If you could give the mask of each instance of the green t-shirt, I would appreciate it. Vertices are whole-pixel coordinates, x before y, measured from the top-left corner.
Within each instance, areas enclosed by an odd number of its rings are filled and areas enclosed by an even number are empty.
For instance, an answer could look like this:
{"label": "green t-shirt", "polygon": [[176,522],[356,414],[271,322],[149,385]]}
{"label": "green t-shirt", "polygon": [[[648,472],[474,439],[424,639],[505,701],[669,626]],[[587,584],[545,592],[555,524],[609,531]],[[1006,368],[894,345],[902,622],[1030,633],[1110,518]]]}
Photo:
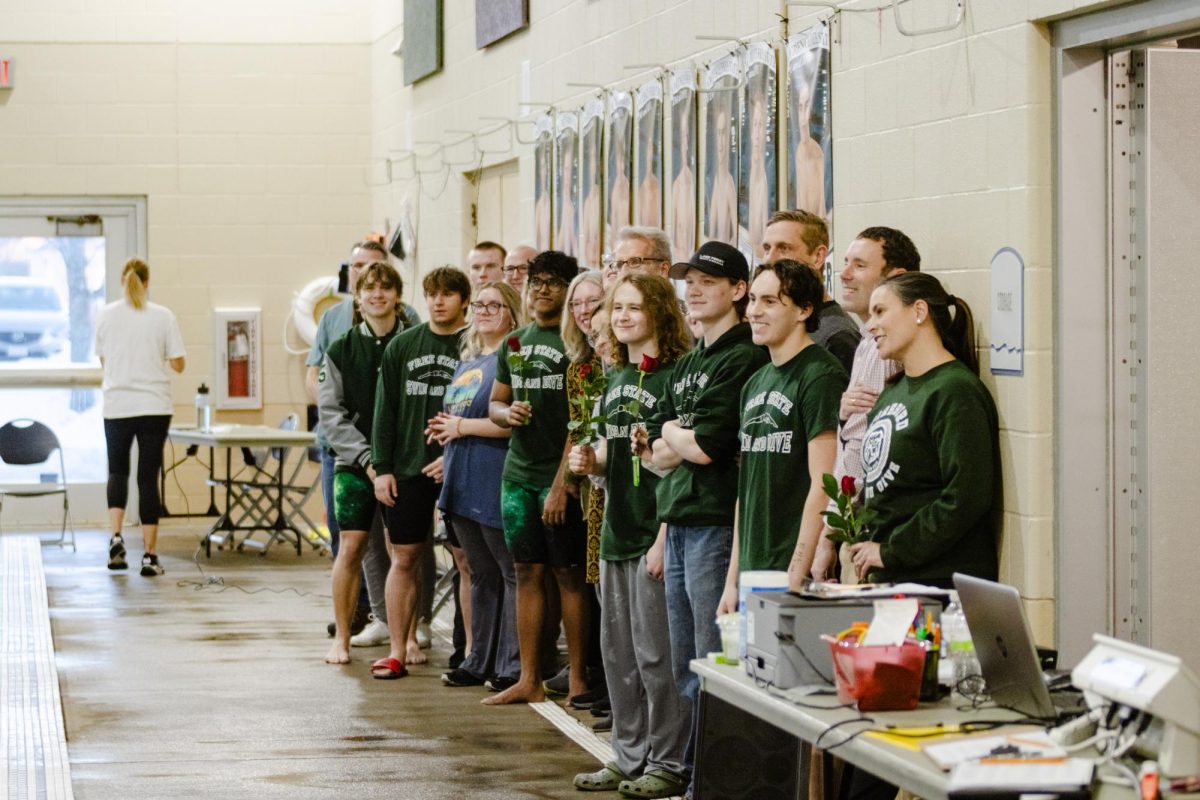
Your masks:
{"label": "green t-shirt", "polygon": [[670,390],[663,397],[658,411],[647,426],[651,442],[661,437],[662,424],[676,418],[682,427],[693,430],[697,444],[713,463],[702,465],[685,460],[659,483],[658,494],[659,519],[679,526],[732,526],[737,495],[738,467],[738,403],[740,392],[749,377],[769,360],[766,350],[752,342],[749,325],[743,322],[732,327],[709,346],[701,343],[677,362],[671,370]]}
{"label": "green t-shirt", "polygon": [[[612,561],[636,558],[646,553],[653,544],[658,532],[656,491],[660,478],[643,466],[640,471],[639,485],[634,488],[630,430],[635,421],[643,422],[655,413],[661,397],[666,393],[670,376],[670,368],[664,367],[645,375],[639,396],[637,383],[639,375],[636,365],[629,364],[609,372],[603,410],[606,421],[604,428],[607,449],[606,476],[607,497],[601,538],[600,555],[602,559]],[[631,402],[640,397],[637,417],[630,413]]]}
{"label": "green t-shirt", "polygon": [[442,447],[435,442],[429,444],[424,433],[428,421],[442,409],[445,390],[458,366],[461,331],[446,335],[435,334],[426,322],[400,334],[390,342],[384,352],[376,394],[372,440],[372,463],[378,475],[392,474],[401,479],[419,476],[423,468],[442,454]]}
{"label": "green t-shirt", "polygon": [[532,407],[532,416],[528,424],[513,428],[502,479],[544,489],[552,483],[561,464],[567,433],[569,418],[568,402],[565,389],[565,372],[569,363],[557,325],[544,328],[532,323],[512,333],[521,341],[521,352],[528,363],[524,375],[512,375],[508,360],[508,338],[500,347],[495,381],[512,387],[514,400],[528,401]]}
{"label": "green t-shirt", "polygon": [[916,581],[948,585],[955,571],[995,580],[998,573],[997,538],[1002,507],[1001,469],[998,440],[998,417],[994,400],[980,379],[957,359],[934,368],[916,378],[905,376],[884,388],[873,409],[862,449],[865,504],[877,513],[871,538],[881,543],[881,558],[885,567],[871,572],[872,581]]}
{"label": "green t-shirt", "polygon": [[741,469],[738,482],[739,516],[739,570],[786,570],[791,560],[799,532],[804,504],[811,486],[807,444],[819,434],[837,429],[840,399],[849,378],[836,358],[823,348],[812,343],[780,367],[768,363],[752,376],[741,393]]}

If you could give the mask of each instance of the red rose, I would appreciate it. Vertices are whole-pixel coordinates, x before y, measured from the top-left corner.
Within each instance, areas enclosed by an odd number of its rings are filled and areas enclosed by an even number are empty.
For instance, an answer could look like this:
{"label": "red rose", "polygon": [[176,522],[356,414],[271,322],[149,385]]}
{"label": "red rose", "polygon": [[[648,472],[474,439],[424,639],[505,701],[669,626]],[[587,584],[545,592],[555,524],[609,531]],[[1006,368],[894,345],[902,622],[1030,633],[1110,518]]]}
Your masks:
{"label": "red rose", "polygon": [[642,357],[639,367],[640,372],[646,373],[653,372],[659,365],[658,359],[647,354]]}
{"label": "red rose", "polygon": [[580,366],[579,373],[580,378],[585,379],[591,374],[592,370],[592,366],[590,363],[586,363]]}
{"label": "red rose", "polygon": [[521,349],[521,342],[517,336],[513,336],[508,339],[507,344],[510,351],[519,353]]}
{"label": "red rose", "polygon": [[840,487],[842,493],[853,498],[856,492],[855,480],[853,476],[847,475],[842,477]]}

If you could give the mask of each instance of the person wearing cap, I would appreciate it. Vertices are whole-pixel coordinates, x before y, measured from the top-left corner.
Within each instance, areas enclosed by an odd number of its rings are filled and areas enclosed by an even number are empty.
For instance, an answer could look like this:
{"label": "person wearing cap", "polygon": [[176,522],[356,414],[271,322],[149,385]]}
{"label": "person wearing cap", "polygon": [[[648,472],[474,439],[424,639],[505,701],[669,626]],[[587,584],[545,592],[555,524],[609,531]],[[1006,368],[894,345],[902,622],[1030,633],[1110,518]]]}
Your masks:
{"label": "person wearing cap", "polygon": [[[784,259],[794,259],[809,266],[823,283],[825,262],[829,252],[829,228],[824,218],[806,211],[793,209],[777,211],[769,219],[762,239],[762,261],[769,264]],[[832,298],[823,286],[821,303],[814,313],[816,327],[812,334],[812,339],[834,355],[849,374],[852,370],[855,353],[862,336],[858,326],[838,302]]]}
{"label": "person wearing cap", "polygon": [[659,409],[647,422],[647,445],[642,458],[660,471],[668,471],[657,490],[659,519],[667,524],[665,579],[673,671],[679,692],[694,703],[685,767],[689,775],[693,766],[698,716],[698,679],[689,668],[690,659],[720,649],[720,636],[715,619],[731,555],[738,468],[738,403],[740,389],[751,374],[768,361],[766,351],[752,342],[749,325],[743,321],[749,273],[746,259],[734,246],[711,240],[700,247],[689,260],[670,267],[669,277],[686,280],[688,313],[702,326],[703,336],[697,347],[676,363]]}
{"label": "person wearing cap", "polygon": [[840,399],[848,377],[835,357],[811,339],[824,288],[814,272],[803,262],[787,259],[758,267],[751,285],[748,316],[754,342],[768,348],[771,361],[754,373],[742,389],[740,403],[740,440],[741,462],[738,485],[738,506],[734,540],[736,554],[730,565],[719,613],[737,612],[739,573],[754,570],[787,570],[790,590],[799,590],[810,569],[823,521],[821,514],[826,506],[822,477],[833,470]]}

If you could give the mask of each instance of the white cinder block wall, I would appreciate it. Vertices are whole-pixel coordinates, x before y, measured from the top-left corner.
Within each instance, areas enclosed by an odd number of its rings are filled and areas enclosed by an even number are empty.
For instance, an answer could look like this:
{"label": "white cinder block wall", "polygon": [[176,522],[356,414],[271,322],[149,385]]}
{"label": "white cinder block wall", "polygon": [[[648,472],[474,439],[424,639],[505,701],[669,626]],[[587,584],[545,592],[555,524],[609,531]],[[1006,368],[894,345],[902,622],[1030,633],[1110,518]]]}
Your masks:
{"label": "white cinder block wall", "polygon": [[[965,24],[953,32],[914,37],[901,36],[888,13],[841,13],[833,30],[834,240],[835,264],[856,232],[871,224],[900,226],[916,240],[926,266],[976,309],[982,348],[988,348],[989,259],[1002,246],[1016,247],[1026,262],[1026,374],[1021,378],[984,376],[1001,409],[1005,504],[1001,578],[1021,588],[1039,640],[1050,643],[1054,637],[1053,424],[1050,53],[1048,18],[1113,3],[1070,0],[969,0]],[[705,62],[730,46],[697,39],[697,34],[778,41],[780,2],[714,0],[531,0],[531,28],[480,52],[475,49],[473,0],[445,0],[445,69],[413,87],[403,86],[401,61],[390,50],[404,36],[400,2],[374,0],[372,24],[372,148],[379,162],[419,141],[457,139],[446,130],[487,128],[484,116],[519,116],[521,62],[530,61],[530,99],[571,109],[595,92],[567,86],[572,82],[631,88],[652,75],[622,68],[629,64]],[[445,262],[462,263],[468,246],[462,168],[414,180],[403,167],[388,185],[374,187],[371,204],[376,224],[396,219],[407,204],[420,224],[419,269]],[[532,238],[532,167],[530,147],[515,143],[510,153],[483,156],[483,165],[520,158],[523,235]],[[955,9],[951,0],[915,0],[903,7],[907,28],[932,27],[947,22]],[[829,15],[830,10],[788,5],[793,32]],[[488,138],[486,146],[504,145],[503,136]],[[879,6],[866,0],[845,6]]]}
{"label": "white cinder block wall", "polygon": [[[293,292],[315,277],[335,273],[350,244],[370,230],[371,209],[365,174],[371,138],[369,8],[365,0],[251,0],[199,4],[178,0],[143,3],[30,0],[5,4],[0,14],[0,52],[15,60],[16,87],[0,99],[0,195],[140,195],[148,198],[148,254],[152,272],[151,296],[177,313],[188,350],[186,374],[172,382],[178,417],[190,418],[192,397],[199,382],[213,383],[213,307],[262,308],[264,410],[260,412],[219,412],[222,420],[273,423],[306,405],[301,357],[287,355],[280,343]],[[198,469],[183,473],[194,508],[204,494]]]}

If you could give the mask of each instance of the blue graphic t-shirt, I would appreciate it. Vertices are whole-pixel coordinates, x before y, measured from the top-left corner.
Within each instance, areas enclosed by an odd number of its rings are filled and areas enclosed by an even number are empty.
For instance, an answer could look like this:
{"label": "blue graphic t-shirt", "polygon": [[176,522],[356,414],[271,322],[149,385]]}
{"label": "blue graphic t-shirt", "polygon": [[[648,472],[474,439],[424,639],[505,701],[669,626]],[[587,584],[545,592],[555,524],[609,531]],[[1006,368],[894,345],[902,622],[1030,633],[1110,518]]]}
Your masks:
{"label": "blue graphic t-shirt", "polygon": [[[500,510],[500,482],[508,447],[508,439],[467,436],[450,442],[444,450],[444,482],[439,502],[440,509],[472,520],[489,527],[501,529],[503,525]],[[444,407],[448,413],[466,418],[486,418],[497,364],[497,353],[490,353],[460,364],[445,392]]]}

